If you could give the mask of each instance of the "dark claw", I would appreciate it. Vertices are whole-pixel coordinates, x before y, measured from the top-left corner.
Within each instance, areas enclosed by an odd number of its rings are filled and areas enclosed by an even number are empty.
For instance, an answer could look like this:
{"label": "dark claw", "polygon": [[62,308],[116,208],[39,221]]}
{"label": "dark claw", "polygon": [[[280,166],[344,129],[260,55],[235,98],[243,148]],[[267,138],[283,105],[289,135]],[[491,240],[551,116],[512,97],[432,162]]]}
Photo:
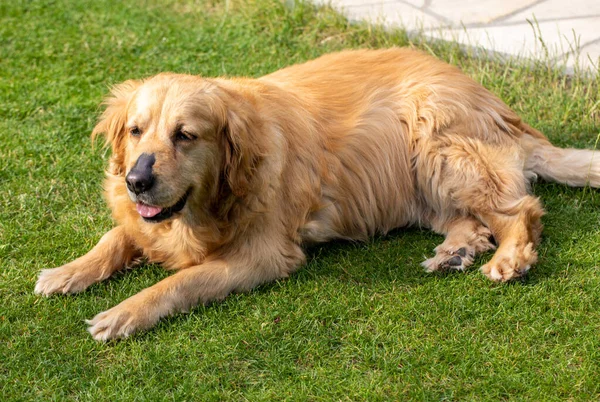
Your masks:
{"label": "dark claw", "polygon": [[447,263],[448,265],[453,267],[462,265],[462,261],[461,257],[457,256],[455,256],[448,260]]}
{"label": "dark claw", "polygon": [[456,255],[457,254],[461,257],[465,257],[467,253],[466,248],[465,249],[464,247],[459,249],[456,251]]}

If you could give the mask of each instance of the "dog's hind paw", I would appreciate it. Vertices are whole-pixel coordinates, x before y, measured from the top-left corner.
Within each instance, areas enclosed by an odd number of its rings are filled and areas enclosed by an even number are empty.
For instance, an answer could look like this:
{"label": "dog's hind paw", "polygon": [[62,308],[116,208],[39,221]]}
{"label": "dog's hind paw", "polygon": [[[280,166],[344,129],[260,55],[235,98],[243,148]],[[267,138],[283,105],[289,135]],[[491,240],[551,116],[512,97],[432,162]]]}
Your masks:
{"label": "dog's hind paw", "polygon": [[444,270],[456,270],[461,271],[473,263],[474,250],[469,250],[465,247],[462,247],[456,250],[441,250],[440,248],[436,248],[436,255],[432,258],[428,259],[420,264],[425,268],[427,272],[432,272]]}
{"label": "dog's hind paw", "polygon": [[500,282],[506,282],[524,276],[528,272],[530,268],[537,260],[537,253],[532,242],[524,246],[508,246],[500,249],[494,256],[490,262],[481,267],[481,272],[493,281]]}

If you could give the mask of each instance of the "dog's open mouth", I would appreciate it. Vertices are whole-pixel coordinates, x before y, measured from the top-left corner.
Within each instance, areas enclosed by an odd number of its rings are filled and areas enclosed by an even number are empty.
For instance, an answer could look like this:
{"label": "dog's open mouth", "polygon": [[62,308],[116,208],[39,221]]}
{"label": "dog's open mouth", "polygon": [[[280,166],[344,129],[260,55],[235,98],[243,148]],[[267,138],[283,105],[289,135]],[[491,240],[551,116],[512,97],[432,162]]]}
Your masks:
{"label": "dog's open mouth", "polygon": [[156,206],[149,205],[139,201],[136,203],[136,207],[137,211],[140,215],[145,221],[154,223],[159,222],[165,220],[169,218],[174,214],[182,210],[186,203],[191,190],[190,188],[181,199],[173,205],[169,207],[163,208]]}

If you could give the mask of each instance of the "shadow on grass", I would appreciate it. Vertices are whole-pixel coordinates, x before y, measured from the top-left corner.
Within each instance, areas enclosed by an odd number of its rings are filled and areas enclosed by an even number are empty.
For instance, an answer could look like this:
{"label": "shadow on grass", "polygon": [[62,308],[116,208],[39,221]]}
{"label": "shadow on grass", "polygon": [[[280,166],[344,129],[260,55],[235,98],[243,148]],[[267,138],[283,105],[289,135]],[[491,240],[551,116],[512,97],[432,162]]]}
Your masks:
{"label": "shadow on grass", "polygon": [[[465,272],[452,272],[426,273],[420,264],[426,258],[433,255],[433,248],[443,241],[443,237],[428,230],[416,228],[402,228],[364,242],[335,241],[306,248],[307,263],[288,279],[265,284],[253,289],[251,293],[277,298],[284,293],[297,290],[311,283],[333,282],[374,293],[393,284],[404,287],[422,286],[439,280],[452,282],[477,280],[479,267],[489,261],[494,252],[485,253],[477,257],[473,265]],[[565,275],[565,268],[571,264],[573,259],[573,243],[588,237],[590,232],[596,229],[599,215],[597,197],[589,197],[590,189],[576,189],[554,184],[540,183],[535,186],[534,192],[546,205],[547,215],[543,218],[547,229],[538,248],[540,256],[538,264],[523,279],[501,284],[489,283],[488,287],[525,287],[536,286],[556,276]],[[143,264],[138,267],[117,273],[107,281],[92,286],[86,293],[92,297],[109,294],[112,300],[127,292],[126,298],[170,275],[157,264]],[[208,309],[213,309],[217,303],[219,311],[228,311],[240,307],[235,299],[224,302],[216,302],[206,306],[194,308],[192,314],[197,315]],[[178,314],[161,320],[160,326],[177,325],[189,319],[186,315]],[[152,335],[153,331],[138,334],[133,338],[140,340]],[[582,219],[588,224],[581,224]]]}

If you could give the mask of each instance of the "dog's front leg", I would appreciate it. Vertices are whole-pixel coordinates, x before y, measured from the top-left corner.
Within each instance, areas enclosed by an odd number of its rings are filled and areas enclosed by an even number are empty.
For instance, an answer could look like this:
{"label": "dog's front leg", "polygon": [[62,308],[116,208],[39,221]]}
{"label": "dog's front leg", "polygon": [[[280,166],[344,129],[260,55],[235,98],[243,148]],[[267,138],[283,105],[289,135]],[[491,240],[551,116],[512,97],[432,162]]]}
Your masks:
{"label": "dog's front leg", "polygon": [[74,293],[82,291],[91,285],[107,278],[116,271],[123,268],[141,253],[136,247],[122,226],[118,226],[106,233],[92,250],[83,256],[63,266],[52,269],[46,269],[41,271],[35,287],[35,293],[46,295],[57,293]]}
{"label": "dog's front leg", "polygon": [[234,291],[247,291],[260,284],[284,277],[299,264],[287,267],[264,264],[257,264],[229,261],[220,259],[209,260],[200,265],[184,269],[131,297],[112,308],[95,316],[92,320],[86,321],[90,326],[88,330],[96,340],[107,340],[115,338],[124,338],[137,331],[147,329],[153,326],[163,317],[180,312],[186,312],[199,303],[205,304],[215,300],[223,299],[230,293]]}

